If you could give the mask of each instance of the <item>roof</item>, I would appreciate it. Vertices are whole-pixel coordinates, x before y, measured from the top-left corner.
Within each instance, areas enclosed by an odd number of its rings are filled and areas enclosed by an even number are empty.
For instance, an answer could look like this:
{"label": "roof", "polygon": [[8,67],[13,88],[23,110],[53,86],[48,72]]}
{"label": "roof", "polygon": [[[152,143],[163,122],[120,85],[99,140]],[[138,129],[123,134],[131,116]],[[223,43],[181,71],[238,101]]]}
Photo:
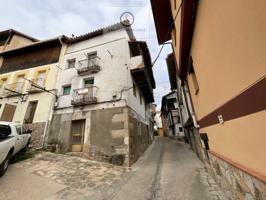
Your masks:
{"label": "roof", "polygon": [[58,37],[46,40],[36,42],[25,46],[14,49],[13,49],[6,51],[0,53],[0,56],[11,56],[26,52],[42,47],[54,45],[61,45],[61,39],[66,38],[68,38],[65,36],[60,36]]}
{"label": "roof", "polygon": [[57,44],[62,42],[67,44],[71,44],[79,42],[93,38],[102,35],[106,33],[123,29],[127,32],[131,41],[134,41],[135,39],[133,32],[130,26],[128,27],[123,26],[120,22],[115,24],[111,25],[82,35],[74,37],[71,38],[64,35],[63,35],[53,38],[41,41],[36,42],[19,48],[13,49],[6,51],[0,53],[0,56],[4,56],[18,54],[22,52],[45,46],[46,45],[50,45]]}
{"label": "roof", "polygon": [[173,21],[172,13],[171,8],[170,1],[168,0],[150,0],[153,14],[155,24],[157,35],[158,43],[161,44],[171,39],[171,36],[170,31]]}
{"label": "roof", "polygon": [[126,30],[130,38],[130,39],[134,41],[135,39],[132,29],[130,26],[125,27],[127,26],[121,25],[123,24],[119,22],[109,26],[104,27],[82,35],[70,38],[67,39],[67,42],[73,44],[71,43],[76,43],[84,40],[91,39],[91,38],[99,36],[109,32],[115,31],[123,29]]}
{"label": "roof", "polygon": [[15,35],[13,34],[19,35],[28,39],[32,40],[34,42],[40,41],[39,40],[23,33],[13,29],[7,29],[9,30],[0,31],[0,35],[5,35],[7,34],[11,35]]}
{"label": "roof", "polygon": [[173,91],[167,94],[162,97],[161,106],[161,113],[165,112],[165,109],[164,111],[165,107],[165,106],[167,102],[167,97],[177,92]]}
{"label": "roof", "polygon": [[[178,73],[181,79],[183,79],[186,77],[189,58],[190,54],[190,50],[192,41],[194,26],[196,15],[198,0],[182,0],[181,15],[181,21],[180,30],[176,30],[180,32],[180,43],[179,50],[180,48],[179,57],[179,64],[178,62],[179,69]],[[171,9],[170,1],[156,0],[150,0],[152,7],[156,30],[159,44],[161,44],[172,38],[170,38],[171,34],[167,35],[167,33],[171,28],[171,24],[173,20]]]}

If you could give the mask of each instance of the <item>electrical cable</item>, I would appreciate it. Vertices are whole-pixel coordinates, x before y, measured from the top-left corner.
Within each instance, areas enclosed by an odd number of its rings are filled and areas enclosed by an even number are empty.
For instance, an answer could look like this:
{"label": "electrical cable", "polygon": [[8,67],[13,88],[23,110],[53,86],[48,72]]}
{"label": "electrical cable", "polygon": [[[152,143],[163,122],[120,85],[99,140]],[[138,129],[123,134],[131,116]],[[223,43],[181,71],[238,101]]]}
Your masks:
{"label": "electrical cable", "polygon": [[[166,39],[171,32],[172,30],[172,28],[179,13],[180,12],[183,1],[184,0],[182,0],[176,14],[172,23],[166,35],[165,39],[166,41]],[[158,53],[158,54],[153,62],[152,67],[154,66],[158,59],[166,43],[167,42],[164,42]]]}

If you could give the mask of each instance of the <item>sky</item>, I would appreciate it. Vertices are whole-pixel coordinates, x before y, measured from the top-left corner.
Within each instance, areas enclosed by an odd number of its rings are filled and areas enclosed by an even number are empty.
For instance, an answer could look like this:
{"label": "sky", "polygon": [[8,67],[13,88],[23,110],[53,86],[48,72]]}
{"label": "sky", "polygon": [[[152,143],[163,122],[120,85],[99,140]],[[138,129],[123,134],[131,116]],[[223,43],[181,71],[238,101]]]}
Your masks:
{"label": "sky", "polygon": [[[158,54],[160,47],[158,43],[150,4],[150,0],[67,0],[1,0],[0,3],[1,10],[0,15],[0,30],[12,28],[41,40],[52,38],[60,35],[77,36],[115,23],[120,22],[120,17],[123,12],[131,12],[134,17],[134,22],[132,26],[133,31],[136,38],[147,42],[151,55],[153,61]],[[153,69],[156,84],[156,88],[154,92],[155,103],[157,104],[157,109],[160,109],[161,100],[162,96],[170,92],[170,88],[168,74],[165,59],[167,54],[171,52],[171,48],[170,45],[166,45],[162,52]]]}

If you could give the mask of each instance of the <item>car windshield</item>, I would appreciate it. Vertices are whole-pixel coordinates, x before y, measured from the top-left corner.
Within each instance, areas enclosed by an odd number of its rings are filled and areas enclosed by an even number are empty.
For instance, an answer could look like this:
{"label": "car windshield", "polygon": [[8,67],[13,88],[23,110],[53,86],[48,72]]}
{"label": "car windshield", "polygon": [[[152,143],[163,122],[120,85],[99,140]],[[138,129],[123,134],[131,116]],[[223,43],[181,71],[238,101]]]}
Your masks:
{"label": "car windshield", "polygon": [[11,130],[10,126],[6,125],[0,125],[0,138],[6,137],[11,134]]}

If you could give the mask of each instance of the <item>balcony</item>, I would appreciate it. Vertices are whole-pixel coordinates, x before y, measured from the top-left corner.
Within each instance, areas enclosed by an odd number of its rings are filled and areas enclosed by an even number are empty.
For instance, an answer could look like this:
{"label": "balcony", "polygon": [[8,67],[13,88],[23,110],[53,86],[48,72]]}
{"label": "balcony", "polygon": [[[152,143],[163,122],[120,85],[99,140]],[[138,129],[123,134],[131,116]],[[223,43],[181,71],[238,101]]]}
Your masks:
{"label": "balcony", "polygon": [[96,56],[96,57],[91,58],[79,61],[78,63],[78,67],[77,70],[79,75],[87,75],[99,72],[100,70],[100,58]]}
{"label": "balcony", "polygon": [[39,78],[40,79],[35,79],[31,80],[31,84],[29,86],[27,90],[28,93],[35,93],[42,92],[45,88],[45,79]]}
{"label": "balcony", "polygon": [[23,82],[16,82],[18,83],[9,84],[5,85],[3,90],[2,97],[6,97],[17,96],[23,95],[23,91],[25,83]]}
{"label": "balcony", "polygon": [[96,96],[98,88],[95,86],[91,86],[89,87],[82,88],[78,89],[74,89],[73,92],[73,94],[71,103],[73,106],[77,106],[86,105],[97,103],[97,98]]}

